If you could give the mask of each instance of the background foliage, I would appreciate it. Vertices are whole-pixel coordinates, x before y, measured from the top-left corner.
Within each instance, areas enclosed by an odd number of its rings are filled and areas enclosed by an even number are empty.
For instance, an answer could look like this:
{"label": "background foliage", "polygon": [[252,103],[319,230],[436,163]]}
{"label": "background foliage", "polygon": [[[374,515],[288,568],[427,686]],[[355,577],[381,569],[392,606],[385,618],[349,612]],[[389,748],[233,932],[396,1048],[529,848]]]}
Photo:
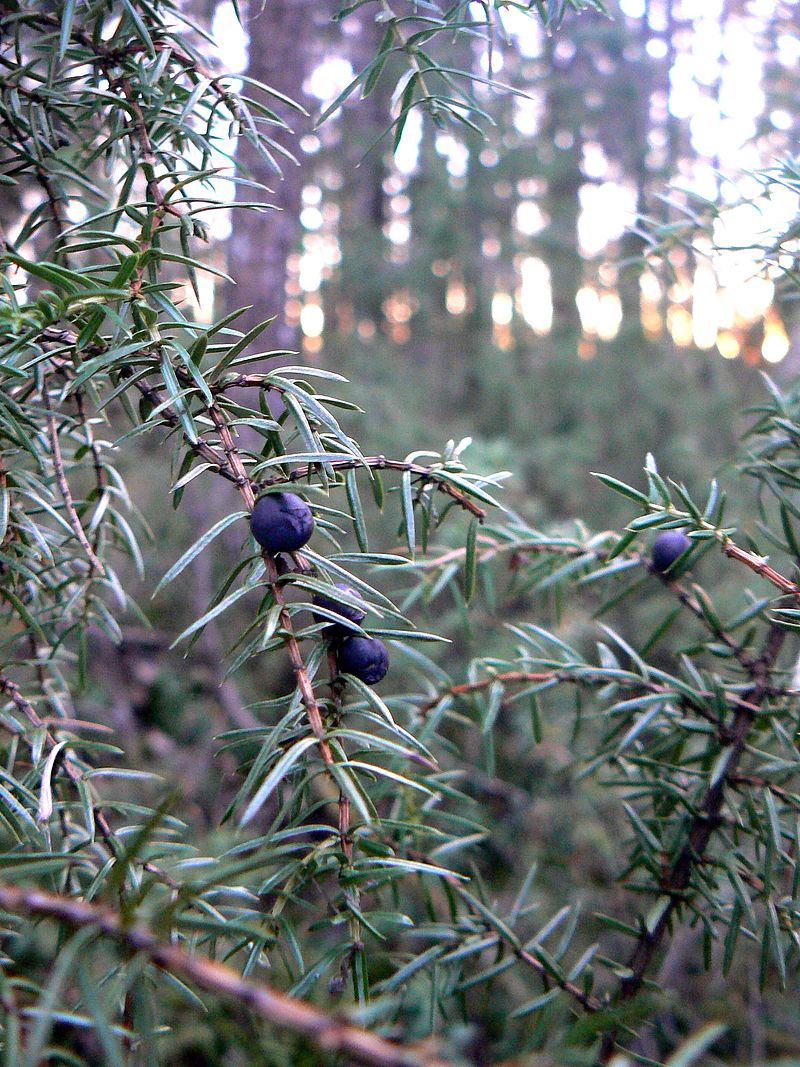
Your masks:
{"label": "background foliage", "polygon": [[[793,381],[799,173],[791,154],[798,123],[791,28],[797,4],[725,4],[713,13],[671,4],[427,4],[271,2],[248,12],[211,4],[18,0],[0,14],[0,158],[3,288],[0,304],[0,653],[3,747],[0,787],[3,1055],[7,1064],[596,1063],[797,1062],[798,842],[796,652],[800,393]],[[364,630],[389,644],[392,669],[377,689],[339,672],[325,621],[309,602],[343,580],[368,601]],[[303,493],[314,510],[317,530],[301,554],[259,552],[246,523],[257,494],[279,486]],[[742,74],[741,32],[749,36],[760,96],[732,137],[730,87]],[[690,533],[692,551],[664,576],[649,561],[653,534],[677,527]],[[244,25],[250,36],[249,67],[229,76],[214,50]],[[680,117],[690,92],[697,115],[716,107],[715,142]],[[686,82],[689,58],[717,58]]]}

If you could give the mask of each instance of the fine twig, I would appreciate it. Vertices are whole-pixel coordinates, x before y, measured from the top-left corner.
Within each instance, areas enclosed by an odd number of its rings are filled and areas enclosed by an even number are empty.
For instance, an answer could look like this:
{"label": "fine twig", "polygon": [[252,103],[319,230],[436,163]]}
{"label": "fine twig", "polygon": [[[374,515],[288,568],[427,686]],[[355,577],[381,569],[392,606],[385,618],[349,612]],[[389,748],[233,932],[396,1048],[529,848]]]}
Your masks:
{"label": "fine twig", "polygon": [[[433,482],[439,490],[455,499],[459,505],[476,517],[479,521],[483,521],[486,513],[466,493],[459,490],[448,481],[446,473],[436,468],[399,460],[392,460],[382,456],[372,456],[341,460],[326,461],[325,465],[336,471],[342,471],[367,467],[378,470],[392,470],[411,473],[425,482]],[[263,482],[264,486],[277,484],[287,481],[299,481],[311,475],[319,464],[300,466],[287,475],[274,477]]]}
{"label": "fine twig", "polygon": [[789,806],[800,811],[800,797],[777,784],[761,776],[738,773],[730,776],[730,783],[735,787],[742,785],[752,788],[767,790]]}
{"label": "fine twig", "polygon": [[65,512],[70,526],[85,553],[90,565],[90,578],[92,572],[96,572],[105,578],[107,570],[97,556],[83,529],[75,508],[69,484],[65,472],[58,437],[58,431],[47,388],[46,382],[41,390],[47,412],[47,422],[52,462],[56,480],[64,505]]}
{"label": "fine twig", "polygon": [[721,546],[723,553],[730,558],[745,565],[754,572],[774,585],[784,593],[790,595],[796,599],[800,599],[800,587],[797,583],[792,581],[767,564],[764,558],[746,551],[736,544],[728,537],[722,541]]}
{"label": "fine twig", "polygon": [[0,907],[11,913],[33,917],[52,918],[74,929],[92,929],[124,946],[129,951],[145,955],[160,969],[213,994],[234,999],[270,1024],[302,1034],[321,1049],[346,1055],[352,1062],[380,1067],[450,1067],[446,1061],[427,1051],[394,1044],[339,1017],[329,1015],[305,1002],[297,1000],[262,983],[243,978],[232,967],[189,953],[177,945],[160,940],[145,924],[128,924],[114,911],[71,898],[33,889],[0,883]]}
{"label": "fine twig", "polygon": [[[280,607],[280,625],[284,633],[284,642],[309,723],[318,741],[323,761],[328,769],[334,760],[326,737],[319,705],[294,631],[292,620],[287,608],[274,557],[265,550],[262,554],[275,603]],[[212,403],[208,409],[223,446],[225,465],[237,487],[248,510],[252,511],[255,501],[255,493],[230,430],[218,406]]]}
{"label": "fine twig", "polygon": [[[50,219],[54,235],[52,243],[53,256],[56,261],[62,260],[66,255],[66,250],[63,246],[67,223],[62,205],[66,199],[56,191],[53,181],[53,177],[48,171],[42,159],[40,146],[36,138],[30,136],[30,132],[13,119],[14,110],[6,107],[3,111],[4,122],[9,126],[18,146],[27,145],[28,149],[25,157],[33,172],[35,180],[44,194],[50,210]],[[5,86],[32,99],[33,92],[25,93],[22,85],[16,79],[10,86],[7,81]],[[5,252],[7,246],[7,240],[3,237],[2,245]]]}
{"label": "fine twig", "polygon": [[[721,739],[728,736],[728,731],[714,714],[682,692],[672,689],[668,686],[641,678],[629,679],[607,676],[602,668],[591,669],[581,666],[575,669],[557,668],[541,671],[526,671],[516,670],[495,673],[474,681],[451,686],[419,705],[416,710],[423,716],[428,714],[447,696],[463,696],[482,691],[497,683],[503,685],[547,683],[569,683],[577,685],[592,685],[599,681],[612,682],[620,688],[646,693],[661,694],[682,707],[688,706],[694,712],[714,725]],[[724,694],[726,702],[734,707],[756,715],[760,711],[759,706],[751,700],[727,690]],[[711,700],[716,695],[706,690],[697,690],[698,700]]]}
{"label": "fine twig", "polygon": [[155,175],[155,168],[158,162],[140,104],[127,78],[122,76],[108,79],[112,88],[119,88],[127,103],[130,114],[128,118],[128,139],[138,147],[145,176],[148,196],[153,200],[153,209],[141,230],[138,245],[140,261],[135,270],[130,286],[132,297],[139,297],[146,270],[144,254],[153,246],[158,231],[167,213],[180,216],[180,212],[165,199]]}
{"label": "fine twig", "polygon": [[[338,831],[343,854],[348,865],[352,865],[353,857],[353,846],[349,836],[350,820],[350,800],[344,792],[340,790],[338,809]],[[337,681],[338,669],[336,654],[330,643],[327,652],[327,661],[330,679],[329,686],[336,723],[341,719],[342,709],[341,687]]]}
{"label": "fine twig", "polygon": [[290,614],[287,609],[286,603],[274,558],[265,551],[263,557],[267,570],[267,575],[276,604],[280,607],[280,625],[284,633],[284,642],[309,723],[316,738],[324,764],[329,769],[334,762],[329,743],[325,737],[325,731],[320,708],[295,635]]}
{"label": "fine twig", "polygon": [[[517,958],[532,970],[544,981],[545,985],[554,984],[566,993],[588,1013],[600,1011],[604,1004],[600,999],[584,990],[568,979],[558,974],[552,966],[548,967],[531,952],[527,950],[513,931],[506,924],[487,923],[486,912],[458,878],[449,874],[441,876],[450,889],[467,907],[474,916],[487,924],[487,928],[496,936],[491,944],[487,943],[487,949],[493,944],[505,944]],[[414,858],[417,854],[412,851],[410,855]],[[420,854],[420,859],[426,858]]]}
{"label": "fine twig", "polygon": [[103,464],[100,450],[97,443],[91,421],[86,411],[84,392],[78,389],[75,394],[75,401],[79,420],[83,428],[88,448],[92,457],[92,463],[95,475],[95,481],[98,497],[102,495],[107,486],[108,479]]}
{"label": "fine twig", "polygon": [[[487,513],[466,494],[447,480],[447,473],[436,467],[387,458],[381,455],[341,460],[322,461],[318,464],[303,465],[287,474],[256,482],[250,481],[243,464],[232,460],[231,451],[237,451],[232,436],[217,404],[212,404],[206,408],[218,432],[228,464],[221,463],[219,454],[204,440],[186,442],[201,457],[216,467],[218,473],[241,488],[246,487],[255,492],[267,487],[285,482],[296,482],[309,477],[322,462],[335,471],[369,468],[379,470],[392,470],[410,473],[422,481],[435,483],[438,489],[451,497],[462,507],[482,522]],[[148,382],[142,375],[131,380],[131,384],[155,407],[160,407],[159,417],[172,428],[178,427],[180,420],[170,408],[162,406],[164,398],[159,390]],[[78,336],[74,331],[55,326],[47,326],[39,334],[41,340],[75,348]],[[218,395],[235,386],[252,383],[244,382],[240,375],[221,386],[212,386],[211,392]],[[189,382],[193,381],[181,367],[175,367],[175,373],[181,381]],[[87,350],[93,355],[105,352],[106,345],[96,343]],[[65,370],[64,366],[59,363],[59,370]]]}

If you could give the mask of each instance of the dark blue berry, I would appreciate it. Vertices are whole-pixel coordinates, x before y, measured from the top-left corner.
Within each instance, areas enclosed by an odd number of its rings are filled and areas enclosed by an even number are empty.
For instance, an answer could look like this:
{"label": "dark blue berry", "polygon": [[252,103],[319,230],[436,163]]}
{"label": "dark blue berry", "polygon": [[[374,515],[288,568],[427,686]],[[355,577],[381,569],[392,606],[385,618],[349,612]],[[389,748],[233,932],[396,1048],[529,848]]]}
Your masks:
{"label": "dark blue berry", "polygon": [[[325,594],[317,593],[312,598],[314,605],[335,613],[352,623],[360,624],[366,616],[366,609],[342,603]],[[364,601],[360,593],[356,590],[344,583],[336,583],[334,588],[343,594],[359,601]],[[316,621],[330,623],[333,621],[323,616],[312,612]]]}
{"label": "dark blue berry", "polygon": [[664,574],[672,565],[692,544],[691,540],[680,530],[670,530],[662,533],[657,537],[653,545],[651,559],[653,568],[659,573]]}
{"label": "dark blue berry", "polygon": [[258,498],[251,514],[251,530],[257,542],[272,555],[278,552],[293,552],[304,546],[311,536],[314,526],[314,519],[309,505],[298,495],[288,492],[271,493]]}
{"label": "dark blue berry", "polygon": [[379,639],[355,635],[346,638],[337,646],[336,655],[339,670],[344,673],[349,673],[369,685],[374,685],[384,677],[389,668],[389,657],[387,647]]}

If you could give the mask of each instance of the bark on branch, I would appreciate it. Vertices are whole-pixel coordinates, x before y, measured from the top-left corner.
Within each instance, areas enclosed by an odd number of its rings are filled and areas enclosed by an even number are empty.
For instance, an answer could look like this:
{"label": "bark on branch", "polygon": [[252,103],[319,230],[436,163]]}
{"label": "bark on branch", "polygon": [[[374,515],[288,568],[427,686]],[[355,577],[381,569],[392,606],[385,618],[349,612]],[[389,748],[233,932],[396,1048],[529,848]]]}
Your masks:
{"label": "bark on branch", "polygon": [[55,919],[74,929],[92,928],[133,952],[145,954],[159,968],[213,994],[238,1001],[267,1022],[303,1035],[324,1051],[345,1053],[352,1062],[380,1067],[453,1067],[448,1062],[425,1050],[396,1044],[350,1023],[342,1017],[330,1015],[311,1005],[275,990],[265,984],[242,978],[232,967],[189,953],[177,945],[164,942],[143,924],[126,925],[114,911],[74,899],[42,891],[0,883],[0,908],[18,915]]}

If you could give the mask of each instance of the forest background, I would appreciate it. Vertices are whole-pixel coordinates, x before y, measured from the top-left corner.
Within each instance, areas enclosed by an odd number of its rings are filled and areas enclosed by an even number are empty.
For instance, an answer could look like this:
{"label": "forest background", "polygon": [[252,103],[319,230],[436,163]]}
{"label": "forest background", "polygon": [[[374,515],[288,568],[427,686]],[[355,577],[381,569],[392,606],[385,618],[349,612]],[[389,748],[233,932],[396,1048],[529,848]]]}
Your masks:
{"label": "forest background", "polygon": [[[393,55],[366,95],[347,86],[380,52],[388,24],[368,2],[339,17],[339,3],[273,0],[236,10],[230,1],[194,0],[181,7],[209,36],[183,29],[208,66],[263,82],[301,107],[273,99],[267,151],[244,138],[217,145],[210,197],[268,201],[282,210],[236,210],[211,216],[203,261],[213,272],[187,271],[179,256],[162,266],[177,307],[201,325],[248,304],[235,326],[243,332],[274,315],[258,345],[287,352],[253,369],[299,364],[348,378],[339,422],[370,454],[425,462],[428,452],[462,455],[472,471],[511,471],[497,495],[515,523],[554,542],[625,527],[631,518],[631,497],[614,493],[593,471],[641,488],[647,453],[693,496],[703,497],[714,477],[725,484],[739,528],[755,536],[764,517],[737,465],[739,440],[768,391],[761,372],[786,388],[800,370],[800,314],[779,265],[764,267],[763,232],[786,229],[797,212],[796,174],[764,193],[763,172],[797,151],[799,7],[793,0],[622,0],[603,11],[548,5],[549,25],[508,3],[492,13],[496,31],[454,37],[450,62],[473,73],[479,130],[468,128],[461,106],[403,109],[408,75]],[[154,600],[158,581],[197,538],[231,512],[230,494],[187,479],[178,510],[164,505],[174,459],[154,436],[128,439],[119,466],[142,523],[144,567],[121,565],[122,583],[143,614],[122,619],[121,643],[94,627],[86,651],[89,680],[70,711],[111,726],[129,767],[158,771],[170,784],[169,816],[183,819],[200,854],[218,855],[239,839],[219,823],[241,783],[218,735],[257,728],[260,706],[293,684],[290,665],[249,660],[231,677],[223,674],[228,635],[247,622],[241,603],[207,626],[188,652],[172,642],[201,616],[240,552],[240,531],[229,528]],[[475,714],[481,728],[461,731],[455,714],[448,762],[478,821],[487,827],[471,869],[489,900],[511,903],[535,865],[540,914],[618,913],[631,826],[617,794],[575,768],[597,737],[576,727],[574,692],[558,697],[546,716],[509,710],[499,689]],[[418,645],[392,662],[391,692],[417,694],[420,672],[435,688],[473,678],[473,660],[514,658],[520,626],[550,627],[569,645],[591,645],[605,623],[633,644],[643,636],[657,666],[667,667],[688,642],[667,595],[648,575],[634,597],[563,595],[568,572],[532,569],[525,551],[496,551],[497,567],[479,566],[476,593],[464,588],[464,531],[446,528],[418,558],[413,582],[390,566],[371,577],[422,630],[450,639]],[[668,994],[634,1051],[640,1062],[659,1062],[702,1026],[719,1023],[720,1046],[702,1062],[759,1063],[800,1054],[796,973],[790,968],[781,993],[745,951],[726,976],[710,979],[702,969],[701,925],[677,925],[657,979]],[[466,1018],[413,989],[403,1008],[403,1036],[417,1041],[437,1032],[449,1053],[470,1063],[585,1062],[592,1032],[570,1030],[565,1011],[543,1000],[507,1024],[507,997],[524,1006],[534,995],[509,983],[470,1002]],[[174,1007],[161,1054],[172,1065],[324,1062],[302,1042],[288,1046],[219,1005],[201,1017],[193,1006]],[[743,573],[721,554],[704,554],[701,572],[721,612],[737,603]],[[306,994],[334,1007],[348,964],[333,952],[295,984]],[[409,555],[408,523],[389,510],[368,520],[371,551]],[[8,185],[0,216],[11,241],[42,198],[41,185]],[[63,1018],[52,1041],[90,1060],[97,1046],[82,1047]],[[64,227],[82,223],[82,204],[65,198]],[[498,548],[490,527],[475,534],[478,553]],[[365,549],[358,523],[342,542],[352,552]],[[313,916],[302,921],[304,946],[314,956]],[[43,246],[41,232],[30,235],[29,259]],[[234,183],[226,150],[241,169]]]}

